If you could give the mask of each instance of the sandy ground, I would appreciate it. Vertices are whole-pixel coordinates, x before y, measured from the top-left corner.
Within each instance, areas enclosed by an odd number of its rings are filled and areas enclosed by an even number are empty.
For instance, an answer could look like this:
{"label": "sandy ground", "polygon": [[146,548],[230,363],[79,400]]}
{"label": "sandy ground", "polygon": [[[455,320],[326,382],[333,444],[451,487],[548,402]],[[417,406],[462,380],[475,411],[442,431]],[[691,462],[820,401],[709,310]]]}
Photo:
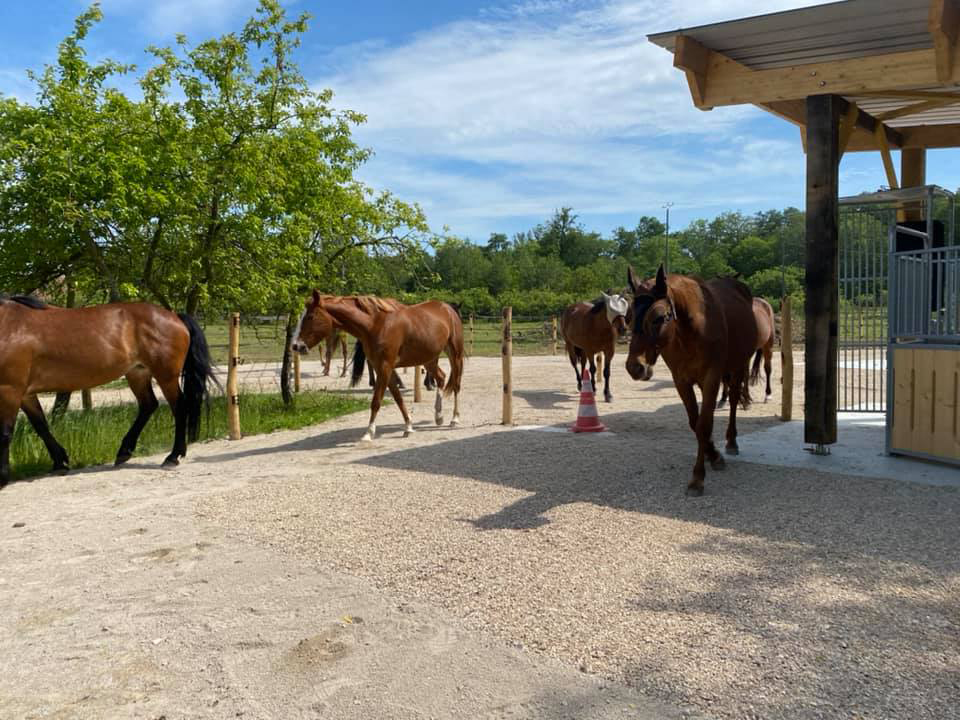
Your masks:
{"label": "sandy ground", "polygon": [[[577,416],[572,371],[561,357],[515,358],[514,422],[528,430],[501,427],[500,358],[468,360],[460,429],[432,426],[432,401],[415,406],[418,433],[404,439],[397,407],[383,409],[377,441],[359,445],[367,417],[361,412],[315,428],[194,446],[180,469],[160,471],[161,456],[136,459],[123,469],[96,469],[12,484],[0,492],[0,717],[117,718],[616,718],[725,717],[790,718],[942,718],[954,715],[960,696],[960,493],[954,488],[771,467],[732,457],[724,473],[708,472],[703,499],[683,496],[695,449],[681,406],[662,367],[651,384],[629,381],[619,356],[614,365],[614,404],[598,406],[610,433],[578,436],[555,431]],[[776,401],[741,412],[740,433],[755,432],[778,422]],[[343,387],[307,365],[303,377],[307,385]]]}

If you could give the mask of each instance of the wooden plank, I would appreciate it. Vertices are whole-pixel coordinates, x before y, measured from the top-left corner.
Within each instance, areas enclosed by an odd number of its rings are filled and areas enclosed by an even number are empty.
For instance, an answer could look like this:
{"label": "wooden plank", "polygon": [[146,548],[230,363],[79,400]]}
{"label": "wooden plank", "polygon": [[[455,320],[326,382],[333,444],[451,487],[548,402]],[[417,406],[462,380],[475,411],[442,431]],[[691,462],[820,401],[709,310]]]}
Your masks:
{"label": "wooden plank", "polygon": [[913,350],[909,348],[895,348],[893,352],[894,393],[893,402],[893,424],[891,430],[891,450],[907,451],[911,449],[911,441],[914,423],[913,360]]}
{"label": "wooden plank", "polygon": [[934,413],[935,409],[933,393],[934,374],[933,355],[930,350],[915,349],[913,358],[914,368],[914,422],[910,449],[917,453],[932,454],[933,450]]}
{"label": "wooden plank", "polygon": [[[926,184],[926,149],[909,148],[901,151],[901,178],[903,187],[918,187]],[[923,200],[906,203],[903,209],[898,211],[897,217],[899,221],[920,221],[923,216]]]}
{"label": "wooden plank", "polygon": [[[860,95],[893,91],[906,91],[924,87],[935,87],[944,83],[937,74],[934,50],[930,48],[819,63],[812,63],[765,70],[752,70],[724,55],[711,50],[706,77],[706,84],[702,104],[711,107],[741,104],[762,104],[783,100],[799,99],[815,94]],[[950,81],[957,81],[957,67],[954,67]]]}
{"label": "wooden plank", "polygon": [[899,186],[889,147],[885,133],[882,126],[878,124],[875,134],[877,142],[888,183],[889,189],[898,189]]}
{"label": "wooden plank", "polygon": [[806,226],[805,321],[805,443],[835,444],[837,436],[837,350],[839,287],[838,279],[839,179],[839,123],[842,99],[834,95],[815,95],[807,98]]}
{"label": "wooden plank", "polygon": [[[945,124],[941,125],[932,125],[901,127],[896,128],[902,139],[900,143],[889,143],[893,146],[904,148],[931,149],[960,147],[960,124]],[[876,141],[874,135],[858,129],[851,138],[846,148],[846,152],[876,152]]]}
{"label": "wooden plank", "polygon": [[704,103],[704,97],[706,90],[707,78],[706,74],[709,60],[710,50],[689,36],[677,35],[674,53],[674,66],[685,71],[686,76],[694,104],[699,108],[705,110],[713,109]]}
{"label": "wooden plank", "polygon": [[932,454],[939,458],[960,460],[960,410],[958,406],[960,391],[960,351],[951,349],[939,349],[927,351],[933,356],[933,367],[936,378],[934,394],[934,426]]}
{"label": "wooden plank", "polygon": [[781,381],[782,385],[781,420],[788,421],[792,419],[794,366],[792,348],[792,326],[790,296],[783,296],[781,304]]}
{"label": "wooden plank", "polygon": [[937,78],[943,83],[949,82],[953,75],[957,50],[958,29],[960,31],[960,0],[932,0],[929,8],[928,27],[933,42]]}

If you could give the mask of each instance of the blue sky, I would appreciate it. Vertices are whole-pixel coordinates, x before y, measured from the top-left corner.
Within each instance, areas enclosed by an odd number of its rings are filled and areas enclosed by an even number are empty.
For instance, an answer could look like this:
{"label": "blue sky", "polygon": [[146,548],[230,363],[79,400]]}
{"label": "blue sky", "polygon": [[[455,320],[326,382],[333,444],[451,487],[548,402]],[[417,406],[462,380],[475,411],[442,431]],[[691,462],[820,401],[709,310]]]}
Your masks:
{"label": "blue sky", "polygon": [[[683,74],[672,68],[672,55],[645,40],[648,33],[819,3],[793,0],[516,0],[292,0],[286,4],[293,15],[307,10],[313,17],[297,61],[312,85],[334,89],[336,106],[365,112],[369,121],[355,131],[356,139],[376,152],[360,175],[366,182],[425,208],[431,227],[482,242],[493,232],[515,233],[548,219],[556,208],[571,206],[585,227],[607,233],[619,224],[631,228],[643,214],[663,218],[663,204],[672,201],[671,228],[730,209],[744,212],[804,205],[804,158],[797,128],[752,107],[718,108],[706,114],[693,108]],[[148,44],[171,44],[177,32],[196,42],[241,27],[257,0],[102,0],[105,18],[86,44],[91,55],[144,66]],[[33,92],[24,70],[39,69],[54,59],[58,42],[70,31],[74,18],[88,3],[78,0],[0,1],[0,92],[30,101]],[[841,169],[841,193],[875,190],[886,182],[877,152],[845,156]],[[928,152],[928,180],[955,190],[960,184],[959,150]]]}

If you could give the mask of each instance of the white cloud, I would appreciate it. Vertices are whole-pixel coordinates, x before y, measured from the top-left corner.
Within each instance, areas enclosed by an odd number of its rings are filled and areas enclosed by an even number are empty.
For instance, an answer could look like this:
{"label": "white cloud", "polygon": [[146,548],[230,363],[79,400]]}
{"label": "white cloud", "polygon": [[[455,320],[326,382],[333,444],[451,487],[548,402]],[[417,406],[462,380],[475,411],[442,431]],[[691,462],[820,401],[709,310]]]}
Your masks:
{"label": "white cloud", "polygon": [[795,1],[765,2],[734,0],[699,2],[536,0],[493,7],[475,20],[452,23],[421,34],[405,45],[365,53],[351,66],[317,84],[335,88],[337,106],[366,112],[369,123],[357,132],[358,139],[379,153],[364,172],[368,181],[423,204],[433,225],[449,224],[455,232],[483,234],[497,218],[520,215],[543,216],[563,204],[583,213],[625,213],[660,204],[665,196],[688,206],[760,201],[782,177],[792,189],[803,172],[800,145],[741,138],[743,124],[760,116],[750,107],[720,108],[706,114],[693,108],[683,75],[672,67],[672,55],[645,40],[647,33],[809,4]]}
{"label": "white cloud", "polygon": [[100,0],[105,15],[115,13],[137,17],[140,28],[148,37],[168,39],[179,33],[190,35],[203,31],[220,31],[230,27],[230,22],[238,17],[248,16],[256,6],[256,0],[152,0],[148,3],[141,0]]}

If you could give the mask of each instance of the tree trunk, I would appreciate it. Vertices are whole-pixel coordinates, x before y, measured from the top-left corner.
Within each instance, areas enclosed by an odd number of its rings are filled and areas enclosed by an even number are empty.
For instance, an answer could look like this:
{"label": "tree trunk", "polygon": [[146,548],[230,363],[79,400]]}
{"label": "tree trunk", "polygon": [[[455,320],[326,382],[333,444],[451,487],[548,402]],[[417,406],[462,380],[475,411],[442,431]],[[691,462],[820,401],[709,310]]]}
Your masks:
{"label": "tree trunk", "polygon": [[291,380],[292,357],[291,345],[293,334],[295,328],[297,316],[291,313],[288,317],[285,333],[284,351],[282,360],[280,381],[282,400],[287,407],[293,403],[293,394],[291,390]]}
{"label": "tree trunk", "polygon": [[[71,392],[57,392],[50,414],[52,421],[64,415],[69,408],[71,397]],[[66,279],[67,291],[65,306],[69,308],[75,307],[76,299],[76,290],[72,280]]]}

